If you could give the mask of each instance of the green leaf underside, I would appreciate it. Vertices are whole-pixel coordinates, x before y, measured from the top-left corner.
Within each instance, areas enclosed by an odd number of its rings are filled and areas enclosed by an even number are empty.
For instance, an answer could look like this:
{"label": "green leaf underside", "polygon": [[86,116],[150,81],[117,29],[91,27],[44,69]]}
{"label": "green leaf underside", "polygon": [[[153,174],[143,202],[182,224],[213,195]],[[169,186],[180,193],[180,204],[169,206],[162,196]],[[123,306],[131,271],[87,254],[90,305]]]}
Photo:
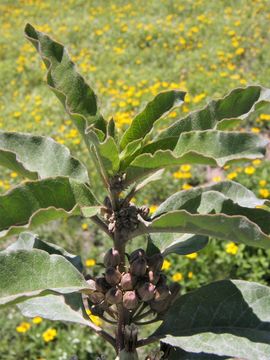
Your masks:
{"label": "green leaf underside", "polygon": [[[185,190],[180,191],[172,195],[160,205],[151,218],[154,218],[168,211],[184,209],[189,211],[194,212],[200,209],[200,212],[206,211],[205,207],[202,206],[202,197],[205,193],[210,192],[218,192],[225,196],[226,198],[231,200],[235,203],[243,207],[252,208],[263,205],[265,201],[261,199],[257,198],[255,194],[240,184],[232,181],[222,181],[212,185],[207,186],[203,186],[197,187],[193,189]],[[213,205],[211,203],[210,207]]]}
{"label": "green leaf underside", "polygon": [[55,254],[57,255],[61,255],[64,257],[78,269],[78,271],[82,272],[83,266],[80,256],[71,254],[61,247],[51,243],[43,241],[44,240],[39,239],[38,235],[28,232],[22,232],[19,236],[16,242],[7,247],[5,251],[8,252],[8,251],[27,250],[37,249],[42,250],[46,252],[51,255]]}
{"label": "green leaf underside", "polygon": [[79,291],[85,289],[89,289],[89,286],[77,269],[68,261],[63,256],[57,255],[50,255],[42,250],[32,249],[34,250],[2,251],[0,254],[0,305],[6,304],[10,304],[26,300],[28,297],[32,297],[45,295],[51,292],[55,292],[64,294]]}
{"label": "green leaf underside", "polygon": [[80,132],[84,136],[85,130],[88,125],[95,123],[104,133],[106,130],[106,125],[104,120],[97,110],[97,101],[96,96],[93,91],[84,80],[82,76],[77,73],[74,64],[70,59],[66,50],[63,45],[53,40],[49,36],[38,31],[31,25],[27,24],[25,28],[25,33],[27,38],[34,46],[39,53],[48,70],[47,75],[47,82],[51,89],[63,104],[67,112],[70,116]]}
{"label": "green leaf underside", "polygon": [[149,102],[146,106],[144,110],[140,113],[133,119],[131,124],[124,134],[120,142],[120,145],[122,149],[124,148],[131,142],[138,139],[143,139],[151,130],[156,120],[165,115],[175,107],[180,106],[183,102],[185,96],[185,92],[174,90],[170,90],[159,93],[151,102]]}
{"label": "green leaf underside", "polygon": [[159,234],[151,234],[151,241],[154,246],[158,248],[164,257],[169,255],[169,254],[173,253],[181,255],[185,255],[196,252],[204,248],[208,243],[208,238],[207,236],[188,234],[184,234],[181,236],[178,234],[164,233]]}
{"label": "green leaf underside", "polygon": [[264,103],[270,101],[270,90],[257,86],[247,86],[249,87],[235,89],[223,98],[218,100],[213,100],[204,108],[193,112],[184,118],[179,120],[160,133],[157,138],[178,137],[181,133],[196,130],[201,130],[214,129],[219,127],[219,123],[223,122],[222,128],[227,127],[224,123],[232,121],[235,122],[235,118],[244,119],[246,118],[260,106]]}
{"label": "green leaf underside", "polygon": [[205,286],[192,292],[182,296],[177,300],[164,317],[164,321],[154,334],[160,336],[164,342],[182,349],[189,352],[200,353],[200,352],[214,354],[221,356],[239,357],[248,360],[260,359],[261,360],[268,360],[270,351],[270,288],[259,284],[242,281],[232,280],[223,280]]}
{"label": "green leaf underside", "polygon": [[45,319],[56,321],[74,322],[79,324],[88,326],[89,322],[84,318],[83,313],[84,313],[81,295],[82,294],[74,293],[72,294],[68,294],[64,296],[58,295],[47,295],[42,297],[38,297],[30,299],[18,304],[18,306],[22,314],[27,317],[34,317],[39,316]]}
{"label": "green leaf underside", "polygon": [[187,352],[178,348],[172,347],[169,354],[168,359],[169,360],[237,360],[230,357],[226,356],[217,356],[219,355],[201,353]]}
{"label": "green leaf underside", "polygon": [[262,158],[265,152],[267,141],[255,134],[235,132],[226,132],[211,130],[207,131],[197,131],[181,134],[177,143],[173,151],[169,150],[159,150],[152,154],[142,154],[137,157],[131,162],[126,171],[126,181],[129,183],[158,169],[164,167],[179,165],[186,163],[195,164],[201,164],[221,167],[234,160]]}
{"label": "green leaf underside", "polygon": [[79,207],[96,205],[97,202],[90,190],[87,186],[74,180],[63,177],[56,177],[30,182],[30,181],[16,187],[5,194],[0,196],[0,237],[20,232],[22,228],[27,229],[30,227],[34,227],[46,222],[74,214],[80,214]]}
{"label": "green leaf underside", "polygon": [[71,156],[70,152],[67,147],[54,141],[52,138],[13,132],[4,132],[0,131],[0,165],[7,167],[12,170],[17,172],[30,179],[45,178],[53,176],[67,176],[82,182],[89,182],[87,170],[78,160]]}
{"label": "green leaf underside", "polygon": [[98,157],[102,163],[102,165],[109,176],[113,176],[114,175],[118,172],[120,164],[119,154],[117,146],[114,139],[110,136],[105,139],[105,141],[101,142],[93,131],[89,131],[87,134],[87,138],[89,139],[89,146],[91,146],[91,142],[93,143],[98,154]]}

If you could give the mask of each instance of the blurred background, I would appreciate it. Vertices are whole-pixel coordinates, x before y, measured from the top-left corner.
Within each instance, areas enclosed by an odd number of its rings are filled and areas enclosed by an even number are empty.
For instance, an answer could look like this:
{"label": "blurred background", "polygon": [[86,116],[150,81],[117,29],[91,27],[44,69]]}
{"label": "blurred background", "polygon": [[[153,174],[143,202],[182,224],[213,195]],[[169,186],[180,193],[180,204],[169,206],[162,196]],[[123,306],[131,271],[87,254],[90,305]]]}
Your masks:
{"label": "blurred background", "polygon": [[[234,88],[254,84],[270,87],[270,35],[269,31],[270,5],[269,0],[185,0],[114,1],[106,0],[90,1],[74,0],[0,0],[0,130],[28,132],[49,136],[71,148],[73,154],[83,160],[92,170],[92,185],[103,199],[99,181],[87,156],[87,152],[75,128],[58,101],[46,86],[45,79],[46,72],[36,51],[24,37],[23,30],[26,23],[30,22],[39,30],[45,32],[66,46],[77,68],[97,93],[103,114],[107,119],[114,118],[119,128],[125,129],[135,114],[161,90],[177,88],[188,92],[184,106],[161,121],[160,125],[164,128],[177,118],[184,117],[188,112],[202,107],[212,98],[222,97]],[[69,360],[75,355],[81,360],[89,360],[98,358],[111,359],[111,349],[86,329],[75,325],[53,323],[40,318],[30,319],[23,318],[16,307],[0,311],[0,358],[4,360]],[[269,252],[236,244],[212,239],[209,246],[199,252],[186,256],[173,255],[165,261],[163,267],[169,278],[180,283],[183,288],[183,293],[214,280],[225,278],[235,278],[259,282],[270,285]],[[262,198],[270,198],[270,161],[255,160],[220,169],[194,167],[186,164],[165,173],[163,180],[146,188],[134,201],[139,204],[150,204],[152,212],[166,197],[174,192],[201,184],[229,179],[242,183]],[[101,269],[98,264],[106,247],[111,245],[93,224],[77,217],[65,221],[52,223],[34,230],[44,239],[58,244],[70,251],[81,254],[89,273],[97,274]],[[241,125],[246,129],[269,137],[270,109],[251,117]],[[2,170],[0,174],[0,194],[24,180],[16,173]],[[1,243],[1,249],[14,239],[10,238]]]}

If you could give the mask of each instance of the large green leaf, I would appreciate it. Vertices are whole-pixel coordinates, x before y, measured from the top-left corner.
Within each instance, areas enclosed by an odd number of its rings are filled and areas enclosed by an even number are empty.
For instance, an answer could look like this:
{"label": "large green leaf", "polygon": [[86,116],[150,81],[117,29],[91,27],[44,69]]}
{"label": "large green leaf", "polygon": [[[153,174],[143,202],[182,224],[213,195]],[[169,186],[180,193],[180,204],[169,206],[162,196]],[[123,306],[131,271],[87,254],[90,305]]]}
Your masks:
{"label": "large green leaf", "polygon": [[169,354],[167,359],[170,360],[241,360],[239,359],[233,358],[226,356],[220,356],[212,354],[208,354],[200,352],[201,353],[187,352],[181,349],[175,347],[171,347]]}
{"label": "large green leaf", "polygon": [[151,130],[155,121],[159,119],[162,116],[164,116],[175,107],[179,106],[184,102],[185,92],[173,90],[170,90],[159,93],[152,101],[148,103],[144,110],[136,116],[133,120],[131,124],[124,134],[120,142],[121,148],[124,148],[131,142],[138,139],[143,139]]}
{"label": "large green leaf", "polygon": [[251,113],[255,111],[270,100],[270,90],[257,86],[247,86],[249,87],[235,89],[223,98],[218,100],[213,100],[204,108],[191,113],[184,118],[177,121],[158,135],[158,138],[177,137],[184,132],[188,132],[193,130],[222,129],[227,127],[227,123],[236,120],[230,120],[236,118],[243,119],[247,118]]}
{"label": "large green leaf", "polygon": [[55,177],[31,182],[30,181],[20,185],[5,194],[0,196],[0,237],[17,233],[24,229],[37,226],[46,222],[74,214],[80,214],[79,207],[96,205],[97,202],[89,188],[84,184],[80,183],[75,180],[63,177]]}
{"label": "large green leaf", "polygon": [[65,294],[83,290],[91,289],[80,272],[67,260],[63,256],[57,255],[49,255],[46,251],[34,249],[32,250],[2,251],[0,254],[0,305],[6,304],[10,304],[23,301],[30,297],[45,295],[53,292]]}
{"label": "large green leaf", "polygon": [[84,317],[84,309],[82,301],[81,294],[77,293],[67,294],[65,296],[59,295],[47,295],[42,297],[38,297],[30,299],[18,304],[18,306],[23,315],[27,317],[34,317],[39,316],[45,319],[56,321],[61,321],[72,322],[88,326],[89,322]]}
{"label": "large green leaf", "polygon": [[157,150],[154,154],[148,153],[141,154],[130,163],[126,170],[126,182],[130,183],[160,168],[188,163],[193,164],[206,164],[214,166],[222,166],[234,160],[262,158],[264,154],[266,146],[268,142],[264,139],[255,134],[238,132],[227,132],[211,130],[207,131],[194,131],[181,134],[173,151],[169,150]]}
{"label": "large green leaf", "polygon": [[[184,234],[180,236],[179,234],[167,233],[161,233],[159,234],[151,234],[151,240],[148,241],[152,243],[151,245],[155,247],[153,248],[158,248],[164,257],[169,255],[169,254],[173,253],[181,255],[185,255],[196,252],[204,248],[208,243],[208,238],[207,236],[188,234]],[[150,243],[149,248],[151,249]]]}
{"label": "large green leaf", "polygon": [[104,132],[106,132],[106,124],[103,118],[99,113],[96,96],[91,88],[87,84],[81,75],[76,72],[73,62],[70,59],[66,50],[63,45],[53,40],[47,35],[38,31],[31,25],[27,24],[25,28],[25,33],[28,40],[35,46],[48,70],[47,75],[47,82],[51,89],[63,104],[67,112],[83,136],[87,125],[94,124]]}
{"label": "large green leaf", "polygon": [[0,131],[0,165],[4,166],[21,174],[30,179],[45,178],[53,176],[68,176],[82,182],[89,182],[87,170],[78,160],[71,156],[70,152],[67,147],[56,142],[51,138],[27,134],[11,132],[4,132]]}
{"label": "large green leaf", "polygon": [[55,254],[64,256],[67,260],[73,264],[81,273],[83,269],[83,265],[80,256],[71,254],[59,246],[48,242],[46,242],[40,239],[37,234],[35,234],[28,232],[22,232],[19,236],[16,242],[11,244],[5,251],[28,250],[37,249],[46,251],[49,255]]}
{"label": "large green leaf", "polygon": [[261,360],[268,360],[270,352],[270,288],[259,284],[242,281],[223,280],[210,284],[192,292],[182,296],[177,300],[164,317],[164,321],[154,334],[161,337],[163,342],[167,343],[173,346],[179,347],[188,352],[201,353],[199,352],[214,354],[221,356],[239,357],[248,360],[260,359]]}
{"label": "large green leaf", "polygon": [[119,152],[116,144],[114,139],[110,135],[103,141],[99,141],[98,137],[94,131],[90,130],[87,134],[87,138],[89,141],[89,146],[93,145],[97,153],[97,157],[100,163],[100,165],[106,173],[106,176],[113,176],[118,172],[120,164]]}

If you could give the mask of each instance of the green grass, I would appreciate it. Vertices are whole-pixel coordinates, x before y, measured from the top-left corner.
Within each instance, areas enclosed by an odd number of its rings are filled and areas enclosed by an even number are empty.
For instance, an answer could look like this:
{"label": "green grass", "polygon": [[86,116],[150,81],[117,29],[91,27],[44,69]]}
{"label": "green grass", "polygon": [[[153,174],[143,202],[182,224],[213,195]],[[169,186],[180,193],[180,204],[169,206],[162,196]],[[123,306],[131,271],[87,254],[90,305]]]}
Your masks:
{"label": "green grass", "polygon": [[[137,1],[79,0],[56,1],[26,0],[1,0],[0,5],[1,36],[0,41],[0,129],[28,132],[51,136],[70,147],[75,155],[82,155],[84,160],[88,163],[86,151],[71,123],[58,101],[45,85],[45,70],[36,52],[23,36],[23,28],[28,21],[67,46],[69,53],[81,72],[97,93],[103,113],[108,120],[112,115],[122,129],[128,126],[134,114],[159,91],[170,88],[178,88],[189,91],[187,102],[180,111],[174,112],[161,123],[165,127],[174,119],[190,110],[201,107],[212,97],[222,96],[235,87],[258,83],[269,88],[270,82],[270,35],[267,25],[270,19],[269,0],[231,0],[221,1],[199,0],[180,1],[166,0]],[[84,329],[69,325],[54,324],[44,321],[23,335],[16,332],[16,326],[23,320],[15,307],[12,311],[4,310],[0,315],[0,332],[1,360],[69,359],[76,353],[80,360],[96,358],[98,353],[110,354],[109,350]],[[195,260],[173,256],[169,259],[168,277],[180,272],[183,277],[182,284],[185,291],[216,279],[233,277],[270,284],[270,273],[267,260],[268,252],[240,247],[235,255],[226,253],[226,243],[213,241]],[[52,224],[35,230],[47,239],[65,247],[69,250],[84,254],[84,259],[93,258],[100,262],[104,246],[109,243],[92,224],[84,232],[81,227],[81,219],[77,218],[59,224]],[[196,185],[205,181],[207,170],[191,168],[191,178],[179,179],[179,169],[174,169],[174,176],[168,172],[162,182],[149,187],[136,199],[137,203],[159,204],[165,197],[181,188],[183,184]],[[242,164],[225,170],[218,176],[225,177],[231,173],[237,173],[235,179],[252,189],[260,196],[269,196],[263,189],[270,191],[269,176],[269,162],[264,164]],[[23,179],[13,173],[4,171],[0,175],[0,192],[8,190],[10,186],[18,183]],[[255,117],[246,122],[246,128],[266,134],[270,128],[270,121]],[[42,331],[51,326],[57,327],[58,335],[55,341],[47,344],[42,339]],[[255,168],[254,174],[247,174],[246,168],[250,165]],[[93,187],[99,188],[97,177],[93,176]],[[96,266],[88,271],[97,273],[100,267]],[[74,338],[81,342],[72,344]]]}

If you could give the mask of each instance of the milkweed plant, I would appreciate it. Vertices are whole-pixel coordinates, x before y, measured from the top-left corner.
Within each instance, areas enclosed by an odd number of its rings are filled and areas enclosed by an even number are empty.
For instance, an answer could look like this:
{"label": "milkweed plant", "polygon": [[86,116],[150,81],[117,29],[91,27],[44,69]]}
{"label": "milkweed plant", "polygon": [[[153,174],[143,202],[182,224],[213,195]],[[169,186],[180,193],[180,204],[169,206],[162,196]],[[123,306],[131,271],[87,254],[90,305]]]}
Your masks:
{"label": "milkweed plant", "polygon": [[[147,185],[162,178],[164,168],[188,163],[205,166],[222,167],[238,160],[263,159],[268,141],[258,134],[232,130],[270,101],[270,90],[256,85],[235,89],[223,98],[211,101],[202,109],[192,112],[168,126],[156,131],[159,119],[184,103],[185,91],[170,90],[159,93],[134,118],[123,134],[116,127],[113,118],[106,122],[99,109],[96,95],[76,69],[63,46],[27,23],[25,30],[26,38],[33,44],[47,68],[47,84],[59,99],[82,137],[94,166],[90,169],[80,161],[73,157],[67,147],[47,137],[15,132],[0,131],[0,164],[24,176],[27,180],[0,196],[0,236],[4,238],[19,233],[17,241],[0,252],[0,307],[16,304],[23,315],[79,324],[89,328],[111,345],[117,359],[139,359],[138,348],[151,344],[158,350],[146,359],[225,359],[234,358],[268,360],[270,355],[270,289],[262,284],[238,280],[219,280],[183,295],[178,283],[169,282],[162,270],[163,261],[170,254],[187,255],[206,247],[210,237],[226,240],[266,249],[270,248],[270,221],[269,202],[258,198],[248,189],[236,182],[226,181],[180,191],[167,198],[151,216],[149,206],[132,203],[132,198]],[[106,249],[100,274],[94,278],[84,269],[80,256],[70,254],[56,244],[46,242],[29,230],[43,223],[77,214],[93,221],[111,241],[111,248]],[[92,168],[96,171],[106,194],[104,198],[94,192],[91,183]],[[126,245],[139,236],[145,238],[145,248],[133,248],[131,253],[126,253]],[[103,320],[101,326],[91,320],[91,316],[96,316]],[[155,330],[145,338],[147,326]]]}

